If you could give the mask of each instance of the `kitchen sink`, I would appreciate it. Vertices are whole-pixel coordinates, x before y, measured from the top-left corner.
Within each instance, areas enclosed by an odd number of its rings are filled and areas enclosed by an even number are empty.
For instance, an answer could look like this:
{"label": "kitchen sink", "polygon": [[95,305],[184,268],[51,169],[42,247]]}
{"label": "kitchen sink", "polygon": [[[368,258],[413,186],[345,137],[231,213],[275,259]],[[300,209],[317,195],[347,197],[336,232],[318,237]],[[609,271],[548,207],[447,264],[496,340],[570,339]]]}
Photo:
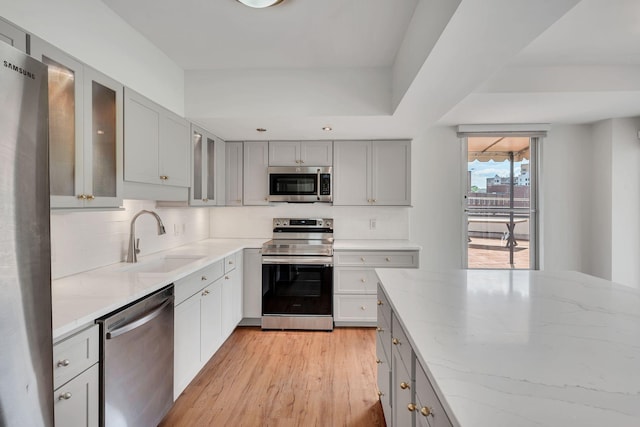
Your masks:
{"label": "kitchen sink", "polygon": [[117,271],[125,272],[146,273],[165,274],[179,269],[189,264],[204,258],[204,256],[198,255],[188,256],[190,255],[175,255],[171,256],[165,256],[163,257],[131,264],[118,268]]}

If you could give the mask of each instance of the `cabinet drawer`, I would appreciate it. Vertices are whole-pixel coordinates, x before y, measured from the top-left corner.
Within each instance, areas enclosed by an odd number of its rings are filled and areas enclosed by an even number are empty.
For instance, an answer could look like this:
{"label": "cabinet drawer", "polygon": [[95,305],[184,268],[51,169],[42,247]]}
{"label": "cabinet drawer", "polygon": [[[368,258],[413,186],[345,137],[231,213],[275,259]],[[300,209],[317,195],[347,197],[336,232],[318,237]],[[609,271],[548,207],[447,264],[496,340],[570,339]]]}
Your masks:
{"label": "cabinet drawer", "polygon": [[335,308],[335,312],[334,316],[336,321],[368,321],[375,322],[377,314],[376,306],[377,298],[375,295],[334,295]]}
{"label": "cabinet drawer", "polygon": [[378,315],[378,319],[385,318],[389,326],[391,323],[391,307],[383,291],[379,287],[378,292],[377,309]]}
{"label": "cabinet drawer", "polygon": [[345,268],[339,267],[334,270],[335,274],[334,283],[336,293],[347,293],[370,294],[375,294],[377,289],[377,276],[374,270],[370,268]]}
{"label": "cabinet drawer", "polygon": [[405,334],[395,314],[392,314],[392,352],[395,348],[397,350],[407,370],[411,372],[412,349],[410,343]]}
{"label": "cabinet drawer", "polygon": [[56,389],[84,371],[92,365],[98,362],[99,354],[99,325],[94,325],[58,343],[53,346],[53,359],[54,389]]}
{"label": "cabinet drawer", "polygon": [[99,424],[99,414],[98,410],[99,400],[99,364],[95,365],[64,385],[54,393],[54,421],[56,426],[75,427],[97,427]]}
{"label": "cabinet drawer", "polygon": [[[417,405],[416,416],[416,421],[420,424],[424,419],[428,420],[429,427],[451,427],[452,425],[448,418],[427,377],[420,364],[416,360],[415,379],[416,405]],[[424,426],[428,423],[422,423]]]}
{"label": "cabinet drawer", "polygon": [[336,251],[334,254],[334,259],[337,266],[362,266],[386,268],[418,268],[418,251],[374,251],[350,252]]}
{"label": "cabinet drawer", "polygon": [[391,425],[401,427],[413,425],[413,413],[408,410],[408,404],[413,403],[412,396],[413,396],[412,389],[414,385],[410,375],[411,369],[406,367],[400,359],[398,352],[394,351],[392,358],[392,385],[391,392],[392,396],[393,418]]}
{"label": "cabinet drawer", "polygon": [[235,269],[236,267],[237,261],[236,257],[237,253],[235,253],[225,257],[224,262],[224,272],[225,274]]}
{"label": "cabinet drawer", "polygon": [[223,276],[224,272],[224,261],[220,260],[184,278],[179,280],[174,283],[175,295],[175,305],[179,304],[205,287],[216,280]]}

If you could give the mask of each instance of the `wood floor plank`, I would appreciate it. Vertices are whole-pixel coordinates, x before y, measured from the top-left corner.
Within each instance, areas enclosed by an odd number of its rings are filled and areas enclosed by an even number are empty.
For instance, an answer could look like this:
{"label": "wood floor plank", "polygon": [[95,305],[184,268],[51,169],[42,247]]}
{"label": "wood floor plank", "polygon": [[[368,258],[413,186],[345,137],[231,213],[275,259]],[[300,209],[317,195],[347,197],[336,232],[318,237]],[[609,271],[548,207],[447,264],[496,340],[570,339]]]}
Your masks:
{"label": "wood floor plank", "polygon": [[258,328],[241,327],[237,329],[185,390],[160,425],[162,427],[187,426],[266,426],[283,427],[314,426],[323,427],[330,426],[367,427],[386,426],[377,394],[375,352],[375,330],[371,328],[339,328],[331,332],[299,331],[263,331]]}

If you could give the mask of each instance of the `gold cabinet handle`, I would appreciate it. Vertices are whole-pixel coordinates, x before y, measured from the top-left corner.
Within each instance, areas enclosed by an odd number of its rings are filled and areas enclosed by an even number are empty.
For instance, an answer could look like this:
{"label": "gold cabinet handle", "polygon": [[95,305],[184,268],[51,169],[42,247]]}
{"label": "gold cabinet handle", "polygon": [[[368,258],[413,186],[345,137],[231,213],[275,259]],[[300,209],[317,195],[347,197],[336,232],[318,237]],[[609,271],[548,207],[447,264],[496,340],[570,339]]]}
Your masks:
{"label": "gold cabinet handle", "polygon": [[84,194],[81,194],[76,197],[81,200],[86,200],[87,198],[88,197]]}
{"label": "gold cabinet handle", "polygon": [[377,394],[380,398],[381,397],[384,395],[381,391],[378,391]]}
{"label": "gold cabinet handle", "polygon": [[372,200],[374,204],[375,203],[378,201],[375,199]]}
{"label": "gold cabinet handle", "polygon": [[362,262],[365,262],[366,261],[365,257],[362,257],[360,258]]}
{"label": "gold cabinet handle", "polygon": [[376,328],[377,332],[383,332],[384,330],[383,328],[379,327]]}
{"label": "gold cabinet handle", "polygon": [[87,195],[86,198],[88,200],[94,200],[95,198],[95,196],[93,195]]}
{"label": "gold cabinet handle", "polygon": [[389,262],[391,261],[391,258],[390,257],[386,257],[386,261]]}
{"label": "gold cabinet handle", "polygon": [[206,202],[205,203],[209,201],[210,200],[206,198],[202,200],[204,201],[202,202]]}
{"label": "gold cabinet handle", "polygon": [[393,344],[395,345],[399,345],[400,343],[400,342],[397,338],[393,338],[392,341]]}
{"label": "gold cabinet handle", "polygon": [[410,403],[407,405],[407,409],[411,412],[415,411],[416,409],[417,408],[415,404],[411,403]]}
{"label": "gold cabinet handle", "polygon": [[165,175],[161,175],[160,178],[162,180],[168,180],[169,178],[169,177]]}
{"label": "gold cabinet handle", "polygon": [[383,363],[382,362],[380,359],[376,359],[376,363],[379,364]]}
{"label": "gold cabinet handle", "polygon": [[73,395],[69,392],[67,392],[59,395],[58,400],[69,400],[72,396]]}
{"label": "gold cabinet handle", "polygon": [[410,385],[409,384],[405,382],[401,382],[400,384],[400,388],[404,390],[406,389],[410,389]]}
{"label": "gold cabinet handle", "polygon": [[420,413],[425,417],[430,415],[433,416],[433,414],[429,408],[425,406],[420,409]]}
{"label": "gold cabinet handle", "polygon": [[207,296],[210,292],[208,290],[204,290],[202,293],[202,296]]}
{"label": "gold cabinet handle", "polygon": [[361,282],[364,283],[366,283],[366,278],[361,278]]}
{"label": "gold cabinet handle", "polygon": [[382,300],[378,300],[377,303],[377,305],[381,306],[382,304],[383,306],[383,301]]}
{"label": "gold cabinet handle", "polygon": [[366,306],[361,306],[360,309],[364,311],[365,309],[366,311]]}
{"label": "gold cabinet handle", "polygon": [[70,361],[67,359],[63,359],[65,360],[59,360],[57,363],[57,367],[66,367],[70,365]]}

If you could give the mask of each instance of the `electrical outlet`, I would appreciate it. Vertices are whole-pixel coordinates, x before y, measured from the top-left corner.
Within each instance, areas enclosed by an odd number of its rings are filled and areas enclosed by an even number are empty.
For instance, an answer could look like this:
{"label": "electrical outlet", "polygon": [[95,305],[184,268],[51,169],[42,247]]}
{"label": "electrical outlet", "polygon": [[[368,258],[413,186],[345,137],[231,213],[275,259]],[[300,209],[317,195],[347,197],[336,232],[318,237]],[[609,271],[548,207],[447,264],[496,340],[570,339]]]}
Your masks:
{"label": "electrical outlet", "polygon": [[174,236],[179,236],[180,232],[178,226],[178,224],[174,224],[173,227],[174,232]]}
{"label": "electrical outlet", "polygon": [[376,219],[370,219],[369,226],[370,226],[370,230],[374,230],[376,229],[377,221]]}

